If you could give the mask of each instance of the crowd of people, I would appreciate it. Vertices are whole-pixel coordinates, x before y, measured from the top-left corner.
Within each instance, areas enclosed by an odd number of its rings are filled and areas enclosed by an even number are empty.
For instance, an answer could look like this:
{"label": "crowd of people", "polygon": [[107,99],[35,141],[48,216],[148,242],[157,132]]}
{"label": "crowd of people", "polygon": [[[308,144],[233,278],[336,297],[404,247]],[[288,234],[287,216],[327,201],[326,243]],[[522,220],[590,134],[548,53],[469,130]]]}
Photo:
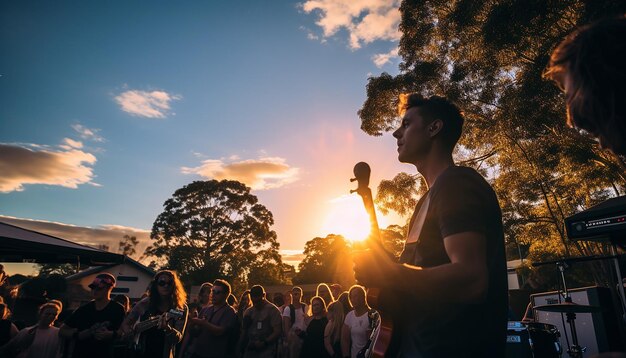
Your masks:
{"label": "crowd of people", "polygon": [[151,282],[144,298],[132,304],[126,295],[110,296],[117,280],[109,273],[98,274],[89,285],[92,299],[68,315],[62,322],[57,321],[63,308],[62,301],[50,300],[39,307],[39,319],[36,325],[20,329],[11,321],[9,308],[4,302],[0,303],[0,357],[41,357],[46,358],[75,357],[204,358],[227,357],[293,358],[304,357],[358,357],[367,345],[372,331],[372,310],[367,304],[365,288],[357,285],[344,292],[339,284],[319,284],[313,297],[305,302],[303,288],[296,286],[287,292],[275,294],[270,300],[262,286],[254,285],[237,299],[228,281],[220,279],[202,284],[196,301],[187,304],[187,294],[175,271],[164,270],[157,273]]}

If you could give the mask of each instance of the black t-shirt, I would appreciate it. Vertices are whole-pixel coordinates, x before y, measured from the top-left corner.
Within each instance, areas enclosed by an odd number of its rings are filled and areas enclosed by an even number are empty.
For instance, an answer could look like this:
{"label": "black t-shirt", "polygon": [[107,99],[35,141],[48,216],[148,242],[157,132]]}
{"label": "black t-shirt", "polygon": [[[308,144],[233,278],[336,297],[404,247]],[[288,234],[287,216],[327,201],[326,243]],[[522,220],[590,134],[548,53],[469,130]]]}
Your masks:
{"label": "black t-shirt", "polygon": [[330,357],[324,346],[324,331],[328,320],[325,316],[319,319],[312,319],[307,328],[300,355],[303,358],[323,358]]}
{"label": "black t-shirt", "polygon": [[[401,330],[401,357],[505,357],[506,330],[508,302],[506,261],[504,247],[504,238],[501,212],[495,193],[488,183],[475,170],[465,167],[452,166],[444,171],[429,190],[430,201],[426,217],[417,243],[405,245],[400,262],[427,268],[451,263],[444,246],[443,238],[455,234],[466,232],[482,232],[486,238],[486,254],[489,277],[488,296],[482,304],[464,304],[436,301],[426,297],[411,297],[411,304],[402,306],[407,308],[403,313],[405,321]],[[418,203],[414,216],[410,224],[411,228],[419,210],[425,199],[426,195]]]}
{"label": "black t-shirt", "polygon": [[[71,328],[76,328],[80,331],[87,329],[97,324],[106,324],[106,328],[113,331],[118,329],[122,322],[125,314],[124,309],[118,302],[111,301],[101,310],[97,311],[94,300],[77,309],[64,323]],[[88,358],[110,357],[112,348],[113,340],[100,341],[92,337],[82,340],[76,340],[72,356],[78,358],[90,357]]]}

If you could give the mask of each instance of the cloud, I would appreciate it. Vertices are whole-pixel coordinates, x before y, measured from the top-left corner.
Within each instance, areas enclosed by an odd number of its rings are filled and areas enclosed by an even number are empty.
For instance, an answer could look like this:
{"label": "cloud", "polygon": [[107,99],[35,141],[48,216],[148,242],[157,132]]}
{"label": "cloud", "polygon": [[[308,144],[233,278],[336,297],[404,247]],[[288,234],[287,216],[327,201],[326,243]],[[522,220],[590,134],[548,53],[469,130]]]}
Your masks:
{"label": "cloud", "polygon": [[372,59],[375,64],[378,68],[382,68],[385,64],[390,63],[392,58],[397,58],[398,56],[399,50],[396,46],[396,48],[385,54],[377,54],[372,57]]}
{"label": "cloud", "polygon": [[400,0],[307,0],[301,5],[304,12],[309,13],[318,10],[320,15],[316,24],[322,28],[324,38],[332,37],[342,28],[349,32],[349,46],[353,49],[358,49],[364,44],[370,43],[376,40],[385,40],[396,41],[400,39],[401,34],[398,28],[401,18],[399,10]]}
{"label": "cloud", "polygon": [[25,145],[0,143],[0,186],[0,192],[22,191],[25,184],[37,184],[56,185],[69,188],[76,188],[81,184],[99,185],[92,182],[93,176],[93,166],[97,160],[95,155],[79,150],[83,143],[66,138],[65,145],[61,145],[59,150],[48,149],[47,147],[36,145]]}
{"label": "cloud", "polygon": [[89,140],[96,142],[103,142],[106,140],[97,133],[101,130],[99,129],[91,129],[84,126],[80,124],[75,124],[71,126],[79,135],[82,139]]}
{"label": "cloud", "polygon": [[60,147],[64,149],[69,150],[73,148],[75,149],[79,149],[83,148],[83,143],[79,141],[74,140],[69,138],[64,138],[63,142],[66,143],[60,146]]}
{"label": "cloud", "polygon": [[105,245],[109,247],[109,251],[117,253],[119,241],[123,239],[124,235],[134,236],[138,238],[137,252],[136,257],[140,257],[150,243],[150,231],[142,229],[117,225],[104,225],[94,228],[49,221],[29,219],[0,215],[0,221],[27,229],[40,232],[77,243],[94,247],[101,245]]}
{"label": "cloud", "polygon": [[[140,258],[148,246],[152,243],[150,237],[150,231],[144,229],[118,225],[102,225],[95,227],[78,226],[64,223],[15,217],[10,216],[0,215],[0,221],[9,224],[21,227],[30,230],[36,231],[84,245],[95,247],[102,245],[108,246],[110,252],[118,252],[119,245],[119,241],[123,239],[124,235],[134,236],[138,239],[137,252],[133,258]],[[298,265],[305,257],[302,250],[280,250],[283,262],[287,264],[294,265],[297,270]]]}
{"label": "cloud", "polygon": [[170,94],[164,91],[159,90],[151,91],[151,92],[136,90],[130,90],[122,93],[115,97],[115,101],[120,105],[122,110],[134,116],[153,118],[164,118],[168,115],[171,108],[170,103],[175,100],[180,100],[182,96]]}
{"label": "cloud", "polygon": [[187,174],[197,174],[203,177],[220,180],[226,179],[235,180],[242,182],[256,190],[266,190],[281,187],[297,180],[298,178],[299,168],[290,167],[283,158],[270,157],[253,160],[238,160],[238,156],[230,157],[230,163],[220,159],[211,159],[203,161],[201,165],[193,168],[185,167],[181,168],[182,173]]}
{"label": "cloud", "polygon": [[305,257],[303,250],[279,250],[279,252],[282,258],[283,263],[287,264],[292,265],[297,269],[299,264]]}

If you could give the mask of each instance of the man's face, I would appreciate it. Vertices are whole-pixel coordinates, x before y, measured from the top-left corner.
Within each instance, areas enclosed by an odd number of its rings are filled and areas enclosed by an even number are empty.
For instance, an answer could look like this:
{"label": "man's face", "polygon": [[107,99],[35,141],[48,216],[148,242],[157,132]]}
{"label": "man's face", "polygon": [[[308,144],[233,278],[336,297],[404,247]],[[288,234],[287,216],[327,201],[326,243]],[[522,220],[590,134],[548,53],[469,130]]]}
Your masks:
{"label": "man's face", "polygon": [[421,116],[418,107],[412,107],[406,111],[399,128],[392,135],[397,139],[398,151],[398,160],[401,162],[415,164],[428,152],[431,142],[431,138],[428,132],[428,124],[426,119]]}
{"label": "man's face", "polygon": [[49,326],[57,319],[59,313],[57,309],[53,307],[45,307],[40,314],[39,319],[42,324]]}
{"label": "man's face", "polygon": [[293,298],[293,302],[301,302],[301,291],[296,289],[297,290],[292,290],[291,294]]}
{"label": "man's face", "polygon": [[561,77],[561,87],[565,94],[566,98],[566,107],[568,122],[569,125],[583,130],[596,138],[601,148],[610,150],[617,154],[626,155],[626,142],[621,136],[620,131],[613,131],[592,118],[588,120],[571,108],[572,101],[581,101],[580,97],[576,98],[577,94],[576,85],[569,72],[565,71]]}
{"label": "man's face", "polygon": [[257,296],[250,295],[251,303],[252,301],[253,306],[257,307],[260,306],[263,301],[264,296],[263,295]]}
{"label": "man's face", "polygon": [[108,299],[109,295],[109,288],[104,286],[96,286],[91,288],[91,293],[94,300]]}
{"label": "man's face", "polygon": [[350,299],[350,301],[354,307],[361,306],[365,304],[365,298],[363,292],[359,290],[355,289],[349,293]]}
{"label": "man's face", "polygon": [[224,288],[220,286],[214,286],[211,290],[211,302],[213,305],[217,305],[222,304],[226,301],[226,292]]}

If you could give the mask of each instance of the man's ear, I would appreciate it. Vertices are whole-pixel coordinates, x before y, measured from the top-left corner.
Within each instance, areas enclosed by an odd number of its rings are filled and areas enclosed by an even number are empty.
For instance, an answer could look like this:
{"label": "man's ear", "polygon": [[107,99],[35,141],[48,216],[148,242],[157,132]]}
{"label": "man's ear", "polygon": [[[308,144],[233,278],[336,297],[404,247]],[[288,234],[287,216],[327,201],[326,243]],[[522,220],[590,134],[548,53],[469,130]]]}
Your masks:
{"label": "man's ear", "polygon": [[431,138],[435,136],[442,130],[443,126],[444,125],[442,120],[440,119],[434,119],[428,126],[428,131]]}

